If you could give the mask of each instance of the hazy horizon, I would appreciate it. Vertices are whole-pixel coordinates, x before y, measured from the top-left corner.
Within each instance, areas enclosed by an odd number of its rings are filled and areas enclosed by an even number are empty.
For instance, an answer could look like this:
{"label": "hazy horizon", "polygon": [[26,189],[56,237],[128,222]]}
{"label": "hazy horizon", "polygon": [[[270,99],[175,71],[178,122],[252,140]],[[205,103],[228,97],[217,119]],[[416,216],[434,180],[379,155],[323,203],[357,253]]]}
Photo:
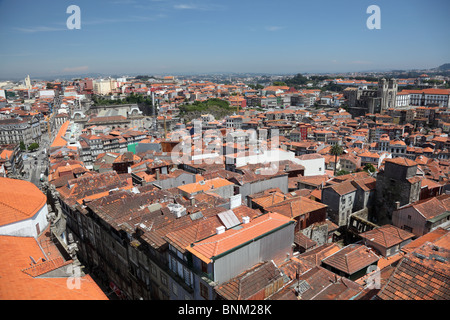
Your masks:
{"label": "hazy horizon", "polygon": [[[338,73],[397,70],[428,69],[450,62],[450,43],[447,39],[450,22],[447,16],[450,3],[443,1],[369,1],[365,0],[325,1],[268,1],[144,0],[50,1],[20,1],[5,0],[0,3],[0,41],[4,44],[0,50],[0,78],[20,79],[29,74],[32,78],[64,76],[75,74],[182,74],[243,73],[278,74],[314,73]],[[366,11],[371,4],[379,5],[381,12],[381,30],[369,30],[365,22],[371,16]],[[71,15],[65,12],[70,5],[78,5],[81,11],[81,29],[68,30],[66,22]]]}

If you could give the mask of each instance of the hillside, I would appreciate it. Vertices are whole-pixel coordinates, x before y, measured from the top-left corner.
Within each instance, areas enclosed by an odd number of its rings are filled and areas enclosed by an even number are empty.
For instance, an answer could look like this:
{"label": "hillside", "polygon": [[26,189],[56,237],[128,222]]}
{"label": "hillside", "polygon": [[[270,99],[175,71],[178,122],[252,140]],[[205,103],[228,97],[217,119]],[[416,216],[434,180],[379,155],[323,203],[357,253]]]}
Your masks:
{"label": "hillside", "polygon": [[209,114],[213,115],[217,119],[221,119],[226,116],[231,115],[235,113],[237,109],[230,106],[228,102],[223,100],[217,99],[210,99],[204,102],[196,101],[192,104],[187,104],[179,106],[180,114],[179,116],[185,120],[185,122],[189,122],[195,119],[200,118],[202,114]]}
{"label": "hillside", "polygon": [[450,63],[446,63],[442,65],[437,68],[439,70],[445,71],[446,70],[450,70]]}

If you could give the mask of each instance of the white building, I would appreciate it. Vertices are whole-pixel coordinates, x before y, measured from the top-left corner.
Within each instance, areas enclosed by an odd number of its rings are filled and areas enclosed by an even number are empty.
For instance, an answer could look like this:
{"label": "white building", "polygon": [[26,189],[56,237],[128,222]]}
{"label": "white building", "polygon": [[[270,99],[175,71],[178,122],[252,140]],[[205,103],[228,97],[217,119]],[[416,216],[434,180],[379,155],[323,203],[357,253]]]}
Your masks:
{"label": "white building", "polygon": [[403,92],[398,92],[396,96],[396,102],[395,104],[396,108],[401,107],[406,107],[410,105],[410,94],[402,91]]}
{"label": "white building", "polygon": [[305,167],[304,174],[304,176],[308,176],[323,175],[325,174],[325,158],[321,155],[316,153],[314,154],[307,154],[296,157],[297,161],[295,161]]}
{"label": "white building", "polygon": [[407,90],[401,91],[409,94],[410,98],[410,104],[416,106],[427,106],[431,104],[437,104],[443,107],[448,107],[449,105],[450,89],[438,89],[430,88],[432,89],[414,90]]}
{"label": "white building", "polygon": [[109,94],[117,87],[113,86],[116,85],[117,86],[115,81],[109,80],[110,79],[106,80],[100,79],[102,80],[94,80],[93,83],[93,90],[94,94],[104,95],[108,95]]}

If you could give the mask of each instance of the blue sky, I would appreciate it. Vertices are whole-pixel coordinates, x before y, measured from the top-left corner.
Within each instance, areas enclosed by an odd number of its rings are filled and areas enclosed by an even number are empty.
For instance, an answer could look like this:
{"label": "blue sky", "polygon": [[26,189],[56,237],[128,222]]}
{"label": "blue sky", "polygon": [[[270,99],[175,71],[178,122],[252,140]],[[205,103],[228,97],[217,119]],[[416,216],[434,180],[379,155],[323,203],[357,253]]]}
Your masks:
{"label": "blue sky", "polygon": [[[417,1],[413,0],[378,1],[374,0],[281,0],[277,1],[255,0],[90,0],[38,0],[0,0],[0,77],[25,77],[28,73],[32,77],[83,73],[128,74],[177,74],[195,72],[250,72],[273,73],[337,72],[391,69],[406,69],[434,67],[450,61],[450,21],[448,17],[450,2],[446,0]],[[369,5],[378,5],[381,10],[381,30],[369,30],[365,24],[369,16],[365,11]],[[81,30],[69,30],[65,24],[70,15],[65,12],[71,4],[81,7]]]}

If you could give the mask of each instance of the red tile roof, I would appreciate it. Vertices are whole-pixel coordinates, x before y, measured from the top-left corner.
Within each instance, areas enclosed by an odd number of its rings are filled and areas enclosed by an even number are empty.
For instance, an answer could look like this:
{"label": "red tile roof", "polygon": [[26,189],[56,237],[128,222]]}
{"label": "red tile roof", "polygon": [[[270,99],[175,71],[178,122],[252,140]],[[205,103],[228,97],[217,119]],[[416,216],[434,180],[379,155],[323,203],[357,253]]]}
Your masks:
{"label": "red tile roof", "polygon": [[412,252],[413,251],[422,245],[426,242],[430,242],[432,243],[446,235],[449,231],[444,229],[440,227],[437,228],[414,240],[406,245],[402,247],[402,251],[406,253]]}
{"label": "red tile roof", "polygon": [[249,270],[247,270],[238,276],[215,288],[216,292],[222,297],[228,300],[241,300],[260,299],[264,299],[273,293],[284,284],[283,275],[277,267],[271,260],[257,265]]}
{"label": "red tile roof", "polygon": [[343,272],[350,275],[378,261],[379,257],[371,250],[367,247],[359,244],[352,244],[345,247],[339,251],[332,255],[322,261],[323,263]]}
{"label": "red tile roof", "polygon": [[50,146],[51,148],[56,147],[62,147],[67,145],[68,143],[63,137],[66,133],[67,130],[70,123],[70,121],[67,121],[61,126],[51,146]]}
{"label": "red tile roof", "polygon": [[108,300],[106,296],[89,275],[80,277],[80,289],[75,288],[70,289],[68,285],[69,278],[55,277],[38,277],[42,274],[60,267],[66,266],[66,263],[60,258],[39,263],[32,266],[31,256],[38,263],[45,255],[35,239],[31,237],[0,236],[0,250],[2,258],[0,261],[0,300]]}
{"label": "red tile roof", "polygon": [[32,218],[46,203],[47,198],[35,185],[28,181],[5,178],[0,178],[0,226]]}
{"label": "red tile roof", "polygon": [[353,186],[352,181],[345,181],[331,186],[326,188],[330,188],[340,195],[342,196],[343,195],[356,191],[356,189],[354,185]]}
{"label": "red tile roof", "polygon": [[301,254],[299,257],[314,264],[315,265],[320,265],[321,261],[337,252],[341,249],[336,243],[327,243],[322,245],[311,250]]}
{"label": "red tile roof", "polygon": [[414,237],[414,234],[411,233],[399,228],[392,225],[386,225],[361,233],[359,236],[372,242],[380,245],[384,247],[389,248],[402,242]]}
{"label": "red tile roof", "polygon": [[401,157],[396,157],[398,158],[389,159],[385,159],[386,162],[392,163],[404,166],[416,166],[417,164],[416,162],[407,158]]}
{"label": "red tile roof", "polygon": [[340,277],[328,270],[322,267],[316,266],[301,274],[298,278],[293,280],[270,298],[274,300],[347,300],[356,296],[363,288],[363,287],[352,281],[344,277]]}
{"label": "red tile roof", "polygon": [[406,255],[398,265],[386,284],[380,291],[377,296],[379,299],[386,300],[450,300],[450,249],[448,245],[450,234],[447,233],[443,238],[448,238],[443,243],[448,242],[444,246],[438,241],[434,243],[427,242],[412,252]]}
{"label": "red tile roof", "polygon": [[190,194],[203,191],[208,191],[226,186],[233,185],[233,183],[225,179],[221,178],[213,178],[215,179],[206,180],[202,180],[202,181],[184,185],[183,186],[179,186],[178,189]]}
{"label": "red tile roof", "polygon": [[450,195],[442,195],[440,196],[434,197],[419,201],[408,206],[408,207],[412,207],[418,211],[421,215],[427,219],[431,219],[445,212],[450,210]]}
{"label": "red tile roof", "polygon": [[286,216],[290,218],[295,218],[302,215],[319,210],[327,208],[328,206],[322,203],[312,200],[307,197],[294,197],[296,198],[291,198],[275,204],[271,206],[264,208],[265,210],[279,213]]}

